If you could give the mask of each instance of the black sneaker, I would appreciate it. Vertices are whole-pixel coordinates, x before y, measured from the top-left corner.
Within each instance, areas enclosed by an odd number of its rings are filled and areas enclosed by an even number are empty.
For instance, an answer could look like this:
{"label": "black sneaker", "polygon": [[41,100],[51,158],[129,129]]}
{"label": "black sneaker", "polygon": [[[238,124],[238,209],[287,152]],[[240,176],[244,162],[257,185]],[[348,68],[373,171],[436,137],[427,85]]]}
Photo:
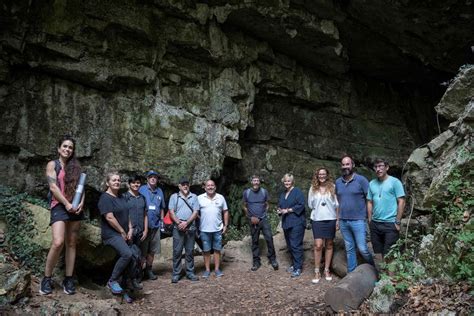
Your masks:
{"label": "black sneaker", "polygon": [[41,282],[39,292],[42,295],[48,295],[52,293],[53,286],[51,277],[44,277]]}
{"label": "black sneaker", "polygon": [[254,263],[251,269],[251,271],[257,271],[261,266],[262,265],[258,262]]}
{"label": "black sneaker", "polygon": [[65,294],[71,295],[75,294],[76,291],[74,281],[72,277],[65,277],[65,278],[62,283],[63,289]]}

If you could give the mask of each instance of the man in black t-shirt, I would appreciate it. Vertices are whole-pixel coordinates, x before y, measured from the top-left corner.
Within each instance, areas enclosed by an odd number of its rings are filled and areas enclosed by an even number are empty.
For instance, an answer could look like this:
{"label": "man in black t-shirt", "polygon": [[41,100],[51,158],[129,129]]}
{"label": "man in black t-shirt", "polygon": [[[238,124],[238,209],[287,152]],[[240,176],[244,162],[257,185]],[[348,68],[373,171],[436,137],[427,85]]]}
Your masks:
{"label": "man in black t-shirt", "polygon": [[251,183],[252,187],[243,191],[243,207],[245,214],[249,220],[252,242],[252,246],[253,264],[251,270],[255,271],[259,269],[261,265],[260,256],[259,241],[260,231],[262,231],[267,244],[268,251],[267,255],[270,263],[275,270],[277,270],[279,266],[276,258],[271,228],[267,214],[269,205],[268,202],[268,192],[260,186],[260,177],[254,174],[251,178]]}

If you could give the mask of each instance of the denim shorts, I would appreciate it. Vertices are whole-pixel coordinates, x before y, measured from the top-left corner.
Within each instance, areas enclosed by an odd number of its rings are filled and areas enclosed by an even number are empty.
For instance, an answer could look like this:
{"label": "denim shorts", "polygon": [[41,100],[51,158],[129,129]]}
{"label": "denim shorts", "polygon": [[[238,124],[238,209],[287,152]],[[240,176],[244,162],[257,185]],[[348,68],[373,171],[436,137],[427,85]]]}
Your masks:
{"label": "denim shorts", "polygon": [[221,230],[216,232],[201,232],[201,239],[203,244],[202,251],[204,252],[208,252],[212,249],[216,251],[221,251],[222,247],[222,234]]}

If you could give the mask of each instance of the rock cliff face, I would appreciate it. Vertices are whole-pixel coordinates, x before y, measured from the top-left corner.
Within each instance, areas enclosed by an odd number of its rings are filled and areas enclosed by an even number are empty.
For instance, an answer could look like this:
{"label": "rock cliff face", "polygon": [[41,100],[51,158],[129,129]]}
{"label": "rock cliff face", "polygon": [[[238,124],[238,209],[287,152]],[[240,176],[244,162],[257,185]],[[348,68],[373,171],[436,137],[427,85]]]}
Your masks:
{"label": "rock cliff face", "polygon": [[455,173],[459,173],[468,181],[472,182],[474,178],[474,147],[473,143],[474,133],[474,66],[470,65],[462,68],[450,85],[436,108],[437,113],[441,115],[451,122],[449,128],[432,140],[426,145],[416,149],[410,156],[407,164],[408,170],[405,176],[405,180],[411,191],[415,208],[423,210],[430,210],[434,206],[447,202],[445,198],[448,192],[449,182],[453,180]]}
{"label": "rock cliff face", "polygon": [[3,120],[0,135],[0,182],[33,192],[44,192],[43,170],[47,160],[55,156],[55,141],[62,133],[71,132],[78,140],[77,154],[88,172],[90,187],[98,190],[104,171],[113,168],[127,174],[152,167],[161,171],[166,183],[173,184],[182,173],[189,175],[195,185],[210,176],[242,181],[254,171],[265,175],[274,189],[283,173],[293,171],[303,187],[307,187],[314,167],[324,165],[336,172],[341,154],[350,152],[363,167],[379,154],[393,160],[393,170],[399,170],[411,151],[434,134],[434,106],[444,91],[439,83],[453,76],[468,56],[474,27],[471,2],[448,1],[442,4],[368,1],[189,1],[128,0],[116,1],[43,1],[7,1],[0,8],[0,112]]}

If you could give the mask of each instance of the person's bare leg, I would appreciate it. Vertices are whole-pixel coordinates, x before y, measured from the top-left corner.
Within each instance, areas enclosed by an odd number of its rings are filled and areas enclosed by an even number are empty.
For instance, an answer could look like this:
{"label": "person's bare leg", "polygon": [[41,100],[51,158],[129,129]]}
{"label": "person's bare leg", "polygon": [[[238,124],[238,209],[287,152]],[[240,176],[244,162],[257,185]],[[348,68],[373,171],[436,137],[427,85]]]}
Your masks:
{"label": "person's bare leg", "polygon": [[210,271],[210,252],[203,252],[204,263],[206,271]]}
{"label": "person's bare leg", "polygon": [[50,249],[48,253],[46,262],[45,267],[45,271],[44,273],[46,277],[51,277],[53,270],[56,265],[63,247],[64,246],[65,226],[66,228],[65,222],[61,221],[57,221],[51,225],[52,233],[52,240]]}
{"label": "person's bare leg", "polygon": [[214,259],[215,271],[218,271],[220,267],[220,251],[218,251],[214,250]]}
{"label": "person's bare leg", "polygon": [[329,271],[331,264],[333,253],[333,240],[331,239],[326,239],[325,256],[325,277],[327,278],[331,278],[331,275]]}
{"label": "person's bare leg", "polygon": [[321,279],[320,267],[323,245],[323,239],[314,239],[314,252],[315,270],[314,268],[315,275],[314,280],[313,278],[312,283],[319,283],[320,277]]}
{"label": "person's bare leg", "polygon": [[80,221],[74,221],[70,222],[66,222],[65,237],[65,261],[66,267],[65,276],[72,276],[74,271],[76,254],[76,250],[77,242],[79,235]]}

